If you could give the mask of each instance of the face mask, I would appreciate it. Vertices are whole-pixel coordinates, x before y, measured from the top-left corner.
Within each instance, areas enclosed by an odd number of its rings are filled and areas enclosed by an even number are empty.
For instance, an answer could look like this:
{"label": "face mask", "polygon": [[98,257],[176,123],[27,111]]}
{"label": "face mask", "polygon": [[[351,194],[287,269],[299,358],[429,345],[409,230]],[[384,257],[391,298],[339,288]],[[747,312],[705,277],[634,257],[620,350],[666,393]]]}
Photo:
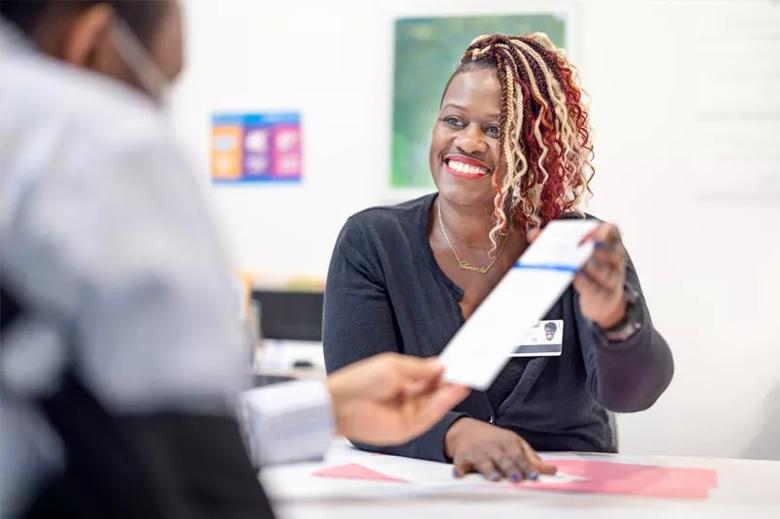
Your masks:
{"label": "face mask", "polygon": [[162,106],[169,106],[171,83],[165,76],[158,65],[152,58],[147,50],[135,34],[123,20],[117,20],[111,33],[111,41],[116,51],[140,83],[144,90],[154,98],[156,102]]}

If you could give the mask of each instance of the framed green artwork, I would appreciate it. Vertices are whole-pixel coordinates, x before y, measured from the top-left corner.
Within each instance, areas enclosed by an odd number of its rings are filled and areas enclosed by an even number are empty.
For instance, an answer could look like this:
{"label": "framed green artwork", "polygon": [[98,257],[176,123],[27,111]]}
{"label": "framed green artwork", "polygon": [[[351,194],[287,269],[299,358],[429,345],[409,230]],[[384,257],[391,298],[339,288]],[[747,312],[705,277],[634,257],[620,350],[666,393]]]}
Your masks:
{"label": "framed green artwork", "polygon": [[530,13],[503,16],[438,17],[397,19],[395,23],[395,47],[390,186],[395,189],[432,187],[428,163],[428,154],[431,132],[438,110],[443,88],[450,75],[455,69],[464,50],[476,36],[489,33],[523,34],[531,32],[545,32],[557,46],[566,48],[568,33],[567,16],[559,13]]}

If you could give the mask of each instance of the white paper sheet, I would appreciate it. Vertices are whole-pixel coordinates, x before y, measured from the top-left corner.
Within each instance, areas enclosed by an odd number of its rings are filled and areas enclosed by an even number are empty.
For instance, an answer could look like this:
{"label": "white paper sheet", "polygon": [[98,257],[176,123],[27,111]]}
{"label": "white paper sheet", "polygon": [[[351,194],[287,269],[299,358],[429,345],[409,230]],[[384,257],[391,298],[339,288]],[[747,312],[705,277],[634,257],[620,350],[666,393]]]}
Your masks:
{"label": "white paper sheet", "polygon": [[576,272],[591,255],[594,245],[590,242],[580,244],[585,237],[600,224],[595,220],[563,220],[551,222],[456,334],[439,357],[445,366],[444,380],[482,390],[488,388],[507,361],[514,348],[519,344],[527,330],[540,320],[570,284]]}

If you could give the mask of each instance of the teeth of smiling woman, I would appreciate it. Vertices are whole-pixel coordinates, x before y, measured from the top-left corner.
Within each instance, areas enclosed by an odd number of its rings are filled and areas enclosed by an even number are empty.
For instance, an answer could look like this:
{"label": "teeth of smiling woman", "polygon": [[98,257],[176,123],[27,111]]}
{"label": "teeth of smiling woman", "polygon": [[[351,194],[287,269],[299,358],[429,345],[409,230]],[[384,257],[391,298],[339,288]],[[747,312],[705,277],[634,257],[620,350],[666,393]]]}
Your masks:
{"label": "teeth of smiling woman", "polygon": [[469,174],[486,174],[486,169],[484,168],[474,166],[457,161],[451,160],[448,164],[451,168],[457,171],[462,172]]}

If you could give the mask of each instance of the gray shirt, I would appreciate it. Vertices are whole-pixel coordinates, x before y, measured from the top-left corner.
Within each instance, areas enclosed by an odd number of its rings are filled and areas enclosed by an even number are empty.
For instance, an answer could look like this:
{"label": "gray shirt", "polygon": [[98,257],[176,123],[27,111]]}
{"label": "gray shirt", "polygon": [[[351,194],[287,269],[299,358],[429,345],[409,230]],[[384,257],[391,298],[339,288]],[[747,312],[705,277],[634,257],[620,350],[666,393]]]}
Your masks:
{"label": "gray shirt", "polygon": [[[32,402],[56,390],[65,369],[73,370],[107,410],[116,415],[140,415],[166,411],[235,418],[239,392],[247,382],[249,351],[239,316],[239,297],[198,181],[177,150],[162,111],[141,94],[117,82],[40,56],[0,19],[0,283],[25,311],[3,330],[0,368],[2,372],[2,414],[0,508],[7,515],[20,505],[37,480],[62,466],[62,445]],[[281,385],[267,394],[260,390],[248,391],[241,400],[255,464],[319,456],[327,449],[333,428],[329,396],[323,383]]]}

